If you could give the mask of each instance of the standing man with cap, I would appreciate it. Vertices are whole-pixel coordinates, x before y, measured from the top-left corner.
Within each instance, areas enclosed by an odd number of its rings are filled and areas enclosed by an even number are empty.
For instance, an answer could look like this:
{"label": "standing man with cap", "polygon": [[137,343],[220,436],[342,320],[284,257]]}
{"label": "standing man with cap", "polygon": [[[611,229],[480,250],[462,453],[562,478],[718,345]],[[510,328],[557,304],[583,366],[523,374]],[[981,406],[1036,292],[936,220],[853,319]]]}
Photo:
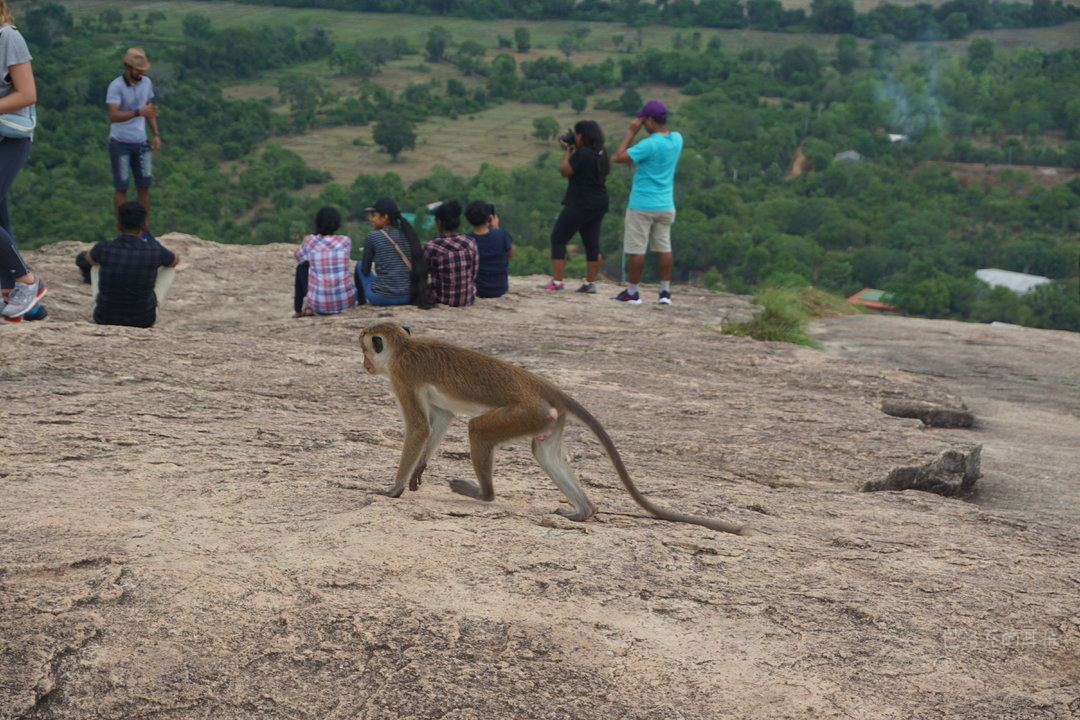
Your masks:
{"label": "standing man with cap", "polygon": [[[631,123],[613,158],[616,163],[634,163],[636,166],[625,217],[624,236],[624,251],[628,257],[628,286],[614,299],[630,304],[641,304],[639,285],[644,266],[646,250],[651,248],[658,256],[661,285],[658,302],[662,304],[671,304],[670,281],[673,263],[670,236],[670,230],[675,218],[675,208],[673,196],[674,174],[683,145],[682,134],[667,129],[667,110],[663,103],[654,100],[646,103]],[[649,135],[632,147],[628,147],[643,126]]]}
{"label": "standing man with cap", "polygon": [[[114,213],[125,201],[130,178],[134,176],[138,202],[150,213],[149,193],[152,177],[151,151],[159,151],[161,143],[157,122],[157,110],[152,101],[154,96],[152,81],[144,75],[152,65],[142,48],[131,47],[123,55],[124,73],[109,84],[106,99],[110,124],[109,147],[115,192]],[[146,128],[148,123],[152,132],[152,140],[148,142]]]}

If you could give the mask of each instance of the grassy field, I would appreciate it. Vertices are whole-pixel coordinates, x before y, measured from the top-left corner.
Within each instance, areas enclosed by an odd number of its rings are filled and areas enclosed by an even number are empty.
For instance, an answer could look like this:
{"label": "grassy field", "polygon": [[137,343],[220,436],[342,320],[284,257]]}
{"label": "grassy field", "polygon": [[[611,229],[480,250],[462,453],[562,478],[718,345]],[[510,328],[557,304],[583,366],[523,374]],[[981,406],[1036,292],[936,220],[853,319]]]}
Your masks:
{"label": "grassy field", "polygon": [[[417,147],[394,162],[372,142],[372,126],[358,127],[345,126],[314,130],[304,134],[281,137],[273,140],[301,155],[309,165],[330,172],[335,181],[348,184],[359,174],[394,172],[408,182],[427,176],[434,165],[444,165],[456,174],[468,176],[475,174],[484,162],[507,170],[530,163],[545,150],[559,151],[556,141],[541,141],[532,136],[534,118],[550,114],[567,127],[583,117],[597,120],[609,136],[620,136],[630,119],[618,113],[588,109],[579,116],[565,106],[561,108],[516,102],[508,102],[480,113],[453,120],[446,118],[431,118],[417,126]],[[680,103],[688,99],[670,87],[659,86],[641,89],[642,94],[663,101],[676,110]],[[352,143],[359,138],[364,144],[357,146]]]}

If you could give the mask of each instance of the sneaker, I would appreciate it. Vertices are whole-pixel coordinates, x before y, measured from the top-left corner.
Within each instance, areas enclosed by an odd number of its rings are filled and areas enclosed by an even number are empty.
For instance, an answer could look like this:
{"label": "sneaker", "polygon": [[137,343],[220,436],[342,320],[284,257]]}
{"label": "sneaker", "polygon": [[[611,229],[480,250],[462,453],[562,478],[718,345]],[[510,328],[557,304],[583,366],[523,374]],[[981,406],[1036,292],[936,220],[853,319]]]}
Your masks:
{"label": "sneaker", "polygon": [[583,282],[583,284],[578,288],[576,292],[581,293],[586,293],[595,294],[597,291],[594,282]]}
{"label": "sneaker", "polygon": [[44,305],[38,303],[34,308],[23,315],[21,319],[25,321],[38,321],[46,319],[48,316],[48,312]]}
{"label": "sneaker", "polygon": [[9,296],[9,301],[0,312],[3,316],[8,318],[21,317],[35,306],[47,292],[43,282],[39,280],[32,284],[28,284],[16,282]]}
{"label": "sneaker", "polygon": [[639,305],[642,303],[639,292],[631,295],[625,288],[619,295],[614,298],[615,300],[635,305]]}
{"label": "sneaker", "polygon": [[538,286],[538,289],[549,291],[558,291],[564,289],[564,284],[561,282],[557,282],[553,280],[549,280],[545,285]]}
{"label": "sneaker", "polygon": [[659,294],[659,298],[657,302],[660,304],[672,304],[672,297],[670,292],[666,290],[661,290]]}
{"label": "sneaker", "polygon": [[17,323],[23,320],[23,316],[15,317],[8,318],[1,313],[6,306],[7,302],[0,297],[0,321],[11,323]]}

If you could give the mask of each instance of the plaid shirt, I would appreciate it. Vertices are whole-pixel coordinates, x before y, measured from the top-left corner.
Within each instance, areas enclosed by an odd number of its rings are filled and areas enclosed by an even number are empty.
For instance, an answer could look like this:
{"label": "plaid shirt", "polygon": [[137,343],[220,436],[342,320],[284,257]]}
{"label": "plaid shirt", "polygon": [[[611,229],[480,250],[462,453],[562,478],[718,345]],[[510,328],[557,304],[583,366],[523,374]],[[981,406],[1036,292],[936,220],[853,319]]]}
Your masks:
{"label": "plaid shirt", "polygon": [[317,314],[335,314],[356,304],[357,293],[351,269],[350,257],[352,242],[348,236],[338,235],[325,236],[316,234],[306,236],[294,254],[298,263],[309,262],[308,289],[306,297],[307,305]]}
{"label": "plaid shirt", "polygon": [[113,241],[96,243],[89,252],[90,257],[100,265],[99,287],[93,316],[96,323],[100,324],[150,327],[155,323],[157,302],[154,290],[158,268],[172,265],[176,256],[161,245],[148,233],[142,237],[120,234]]}
{"label": "plaid shirt", "polygon": [[478,250],[474,240],[468,235],[456,234],[439,236],[427,243],[423,251],[429,267],[431,277],[430,286],[437,300],[441,303],[451,306],[465,306],[474,304],[476,293],[476,281],[479,263]]}

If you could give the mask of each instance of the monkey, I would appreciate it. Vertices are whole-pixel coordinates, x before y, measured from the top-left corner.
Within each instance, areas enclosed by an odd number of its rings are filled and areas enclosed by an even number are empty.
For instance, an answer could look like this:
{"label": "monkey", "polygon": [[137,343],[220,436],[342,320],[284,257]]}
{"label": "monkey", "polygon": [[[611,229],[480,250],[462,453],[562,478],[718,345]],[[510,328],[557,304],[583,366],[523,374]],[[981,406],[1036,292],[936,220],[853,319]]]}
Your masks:
{"label": "monkey", "polygon": [[636,488],[612,440],[596,418],[580,404],[549,381],[522,368],[493,357],[432,338],[413,338],[408,328],[392,322],[378,322],[364,329],[360,336],[364,368],[371,374],[387,376],[405,422],[403,449],[393,486],[383,494],[396,498],[407,488],[417,490],[429,460],[456,414],[472,416],[468,424],[471,459],[478,483],[455,478],[449,485],[454,492],[483,501],[494,500],[493,471],[494,449],[502,442],[531,435],[533,456],[570,502],[572,510],[560,509],[555,512],[573,521],[586,521],[598,511],[564,457],[563,434],[568,415],[583,423],[602,444],[619,477],[633,499],[653,516],[667,521],[689,523],[739,535],[744,528],[728,522],[674,512],[654,505]]}

